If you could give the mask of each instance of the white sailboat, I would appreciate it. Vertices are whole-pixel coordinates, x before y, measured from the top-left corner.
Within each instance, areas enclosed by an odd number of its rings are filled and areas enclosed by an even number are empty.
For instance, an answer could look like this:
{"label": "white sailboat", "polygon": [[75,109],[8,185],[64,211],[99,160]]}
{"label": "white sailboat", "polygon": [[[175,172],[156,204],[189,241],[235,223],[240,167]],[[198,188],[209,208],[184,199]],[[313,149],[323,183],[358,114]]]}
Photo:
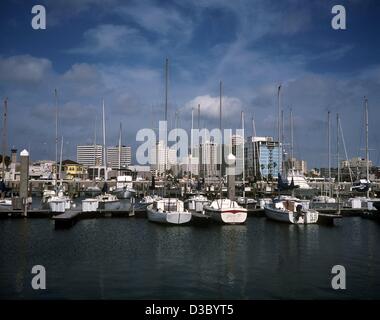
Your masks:
{"label": "white sailboat", "polygon": [[132,180],[132,176],[126,175],[124,176],[117,176],[117,180],[116,187],[112,192],[114,194],[120,199],[129,199],[135,196],[136,192],[133,186]]}
{"label": "white sailboat", "polygon": [[108,193],[104,193],[104,194],[99,195],[95,198],[98,202],[98,207],[99,209],[111,211],[120,209],[121,203],[120,205],[120,200],[114,195]]}
{"label": "white sailboat", "polygon": [[183,201],[175,198],[162,198],[164,199],[155,200],[152,204],[147,206],[147,212],[149,221],[154,222],[168,224],[176,224],[180,225],[182,224],[186,224],[190,222],[192,217],[191,213],[185,210]]}
{"label": "white sailboat", "polygon": [[[149,221],[154,222],[168,224],[172,224],[181,225],[186,224],[190,222],[192,217],[191,213],[184,209],[184,202],[176,198],[161,198],[163,199],[154,200],[153,204],[147,206],[147,212]],[[166,59],[165,68],[165,121],[167,121],[168,93],[168,59]],[[166,181],[167,152],[165,155],[165,166],[164,164],[165,171],[164,175]],[[166,148],[166,141],[165,146]]]}
{"label": "white sailboat", "polygon": [[247,209],[239,206],[237,202],[229,199],[216,199],[209,205],[204,206],[205,214],[209,215],[213,220],[221,223],[228,224],[242,224],[246,222],[247,216]]}
{"label": "white sailboat", "polygon": [[50,197],[47,202],[51,211],[51,212],[58,213],[62,213],[66,211],[67,210],[71,209],[73,201],[67,196],[63,194],[65,193],[61,190],[59,190],[57,195]]}
{"label": "white sailboat", "polygon": [[99,206],[99,200],[95,198],[87,198],[82,200],[82,212],[96,212]]}
{"label": "white sailboat", "polygon": [[129,199],[135,196],[136,191],[133,189],[132,176],[128,175],[121,175],[121,162],[122,140],[122,124],[120,123],[119,135],[118,148],[118,172],[116,188],[113,190],[113,194],[114,194],[120,199]]}
{"label": "white sailboat", "polygon": [[267,204],[264,208],[266,216],[270,219],[277,221],[289,223],[294,224],[310,224],[317,223],[318,219],[318,211],[311,209],[305,209],[300,201],[293,199],[287,199],[279,198],[274,200],[272,204]]}
{"label": "white sailboat", "polygon": [[189,199],[188,198],[185,202],[189,211],[201,213],[205,212],[204,211],[204,206],[210,204],[210,200],[205,196],[201,194],[191,196]]}
{"label": "white sailboat", "polygon": [[63,143],[63,137],[61,137],[60,163],[59,169],[60,183],[59,189],[57,189],[56,193],[57,194],[48,198],[47,202],[52,213],[53,212],[65,212],[65,210],[68,210],[74,207],[73,201],[70,198],[70,197],[64,194],[62,179],[61,173],[62,171],[62,165]]}

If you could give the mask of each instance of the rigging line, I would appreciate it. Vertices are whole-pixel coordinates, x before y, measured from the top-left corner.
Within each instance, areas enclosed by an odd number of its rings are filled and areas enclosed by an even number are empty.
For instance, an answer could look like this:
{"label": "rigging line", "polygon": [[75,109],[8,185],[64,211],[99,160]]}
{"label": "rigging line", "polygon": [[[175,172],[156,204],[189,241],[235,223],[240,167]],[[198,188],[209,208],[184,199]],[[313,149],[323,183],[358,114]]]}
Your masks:
{"label": "rigging line", "polygon": [[[344,135],[340,119],[339,120],[339,129],[341,134],[343,146],[345,154],[346,159],[349,164],[349,162],[347,152],[345,141]],[[348,166],[350,178],[351,184],[353,183],[352,174],[352,172],[350,164]]]}
{"label": "rigging line", "polygon": [[361,115],[361,122],[360,129],[359,142],[357,152],[357,156],[360,156],[361,154],[362,148],[361,148],[363,140],[363,128],[365,125],[365,111],[362,110]]}

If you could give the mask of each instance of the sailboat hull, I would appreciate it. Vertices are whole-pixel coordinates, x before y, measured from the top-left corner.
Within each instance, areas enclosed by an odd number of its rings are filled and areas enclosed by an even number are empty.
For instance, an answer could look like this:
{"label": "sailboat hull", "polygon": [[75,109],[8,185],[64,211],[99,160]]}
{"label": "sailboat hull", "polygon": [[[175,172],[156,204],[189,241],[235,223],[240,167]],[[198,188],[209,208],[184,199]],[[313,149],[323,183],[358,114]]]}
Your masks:
{"label": "sailboat hull", "polygon": [[147,210],[148,220],[152,222],[164,224],[177,225],[181,225],[186,224],[190,222],[192,216],[190,212],[185,212],[187,211],[181,212],[174,211],[166,212],[158,211],[152,208],[152,204],[146,208],[148,209]]}
{"label": "sailboat hull", "polygon": [[310,224],[317,223],[318,219],[318,214],[317,212],[313,210],[309,210],[306,212],[304,217],[299,217],[298,220],[295,217],[294,213],[292,212],[280,210],[269,206],[265,206],[264,208],[265,214],[269,219],[281,222],[293,224]]}
{"label": "sailboat hull", "polygon": [[135,196],[135,190],[131,189],[116,189],[113,193],[115,194],[118,199],[129,199]]}
{"label": "sailboat hull", "polygon": [[219,223],[228,224],[244,224],[247,218],[247,212],[246,210],[236,209],[230,208],[232,209],[226,209],[216,210],[209,208],[205,208],[205,214],[210,215],[211,219]]}

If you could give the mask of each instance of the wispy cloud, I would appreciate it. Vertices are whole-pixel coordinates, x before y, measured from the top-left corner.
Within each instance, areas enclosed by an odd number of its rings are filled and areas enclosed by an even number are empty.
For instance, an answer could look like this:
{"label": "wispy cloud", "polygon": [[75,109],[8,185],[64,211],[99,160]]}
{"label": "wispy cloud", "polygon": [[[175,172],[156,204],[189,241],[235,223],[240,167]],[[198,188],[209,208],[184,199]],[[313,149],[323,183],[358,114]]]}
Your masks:
{"label": "wispy cloud", "polygon": [[104,54],[111,55],[125,53],[133,53],[144,54],[151,51],[151,47],[146,40],[137,29],[131,28],[124,25],[103,24],[91,29],[85,31],[83,35],[84,43],[78,47],[67,50],[67,52],[74,54],[82,54],[93,55]]}
{"label": "wispy cloud", "polygon": [[[198,96],[193,99],[185,104],[185,109],[189,111],[198,109],[197,108],[199,104],[202,109],[202,116],[213,118],[218,118],[220,113],[220,97],[213,97],[209,95],[204,95],[202,96]],[[242,103],[239,98],[233,97],[224,96],[222,99],[222,113],[225,117],[229,117],[239,115],[239,113],[242,109]]]}
{"label": "wispy cloud", "polygon": [[48,59],[42,58],[33,57],[29,55],[16,55],[18,56],[4,57],[0,57],[0,83],[5,85],[26,83],[29,84],[37,84],[46,77],[51,70],[52,64]]}

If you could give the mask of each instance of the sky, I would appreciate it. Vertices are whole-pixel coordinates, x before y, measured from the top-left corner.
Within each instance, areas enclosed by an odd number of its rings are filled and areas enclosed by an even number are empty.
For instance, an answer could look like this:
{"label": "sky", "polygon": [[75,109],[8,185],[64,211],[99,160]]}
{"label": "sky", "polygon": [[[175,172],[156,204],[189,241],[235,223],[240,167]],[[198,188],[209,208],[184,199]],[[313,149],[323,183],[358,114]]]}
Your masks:
{"label": "sky", "polygon": [[[195,1],[173,0],[137,0],[131,1],[109,0],[40,0],[36,1],[6,0],[0,3],[0,93],[1,103],[8,96],[8,147],[30,150],[32,159],[55,159],[55,110],[54,89],[57,88],[59,104],[59,134],[64,140],[63,158],[76,159],[76,144],[93,144],[96,135],[97,143],[101,142],[101,102],[105,99],[106,117],[107,145],[117,145],[120,121],[123,129],[122,142],[136,150],[136,132],[142,128],[157,128],[159,119],[164,119],[165,59],[169,58],[169,126],[174,125],[174,115],[177,110],[179,126],[188,130],[191,126],[191,109],[201,103],[201,125],[210,129],[218,127],[219,81],[223,81],[223,128],[240,128],[240,113],[244,110],[246,137],[252,134],[252,118],[255,119],[257,136],[276,136],[277,110],[277,87],[282,84],[282,106],[284,110],[285,144],[290,142],[289,113],[292,108],[294,117],[294,151],[297,158],[307,160],[309,168],[327,166],[327,111],[331,112],[333,162],[336,161],[336,114],[339,113],[348,157],[364,156],[365,139],[363,97],[368,97],[370,159],[376,164],[380,164],[380,132],[377,126],[380,119],[380,2],[375,0],[312,0],[308,1],[298,0],[201,0]],[[47,17],[46,30],[34,30],[31,25],[32,16],[31,9],[34,4],[45,5]],[[331,27],[332,7],[336,4],[344,5],[347,17],[346,30],[335,30]],[[340,158],[346,158],[341,147]]]}

